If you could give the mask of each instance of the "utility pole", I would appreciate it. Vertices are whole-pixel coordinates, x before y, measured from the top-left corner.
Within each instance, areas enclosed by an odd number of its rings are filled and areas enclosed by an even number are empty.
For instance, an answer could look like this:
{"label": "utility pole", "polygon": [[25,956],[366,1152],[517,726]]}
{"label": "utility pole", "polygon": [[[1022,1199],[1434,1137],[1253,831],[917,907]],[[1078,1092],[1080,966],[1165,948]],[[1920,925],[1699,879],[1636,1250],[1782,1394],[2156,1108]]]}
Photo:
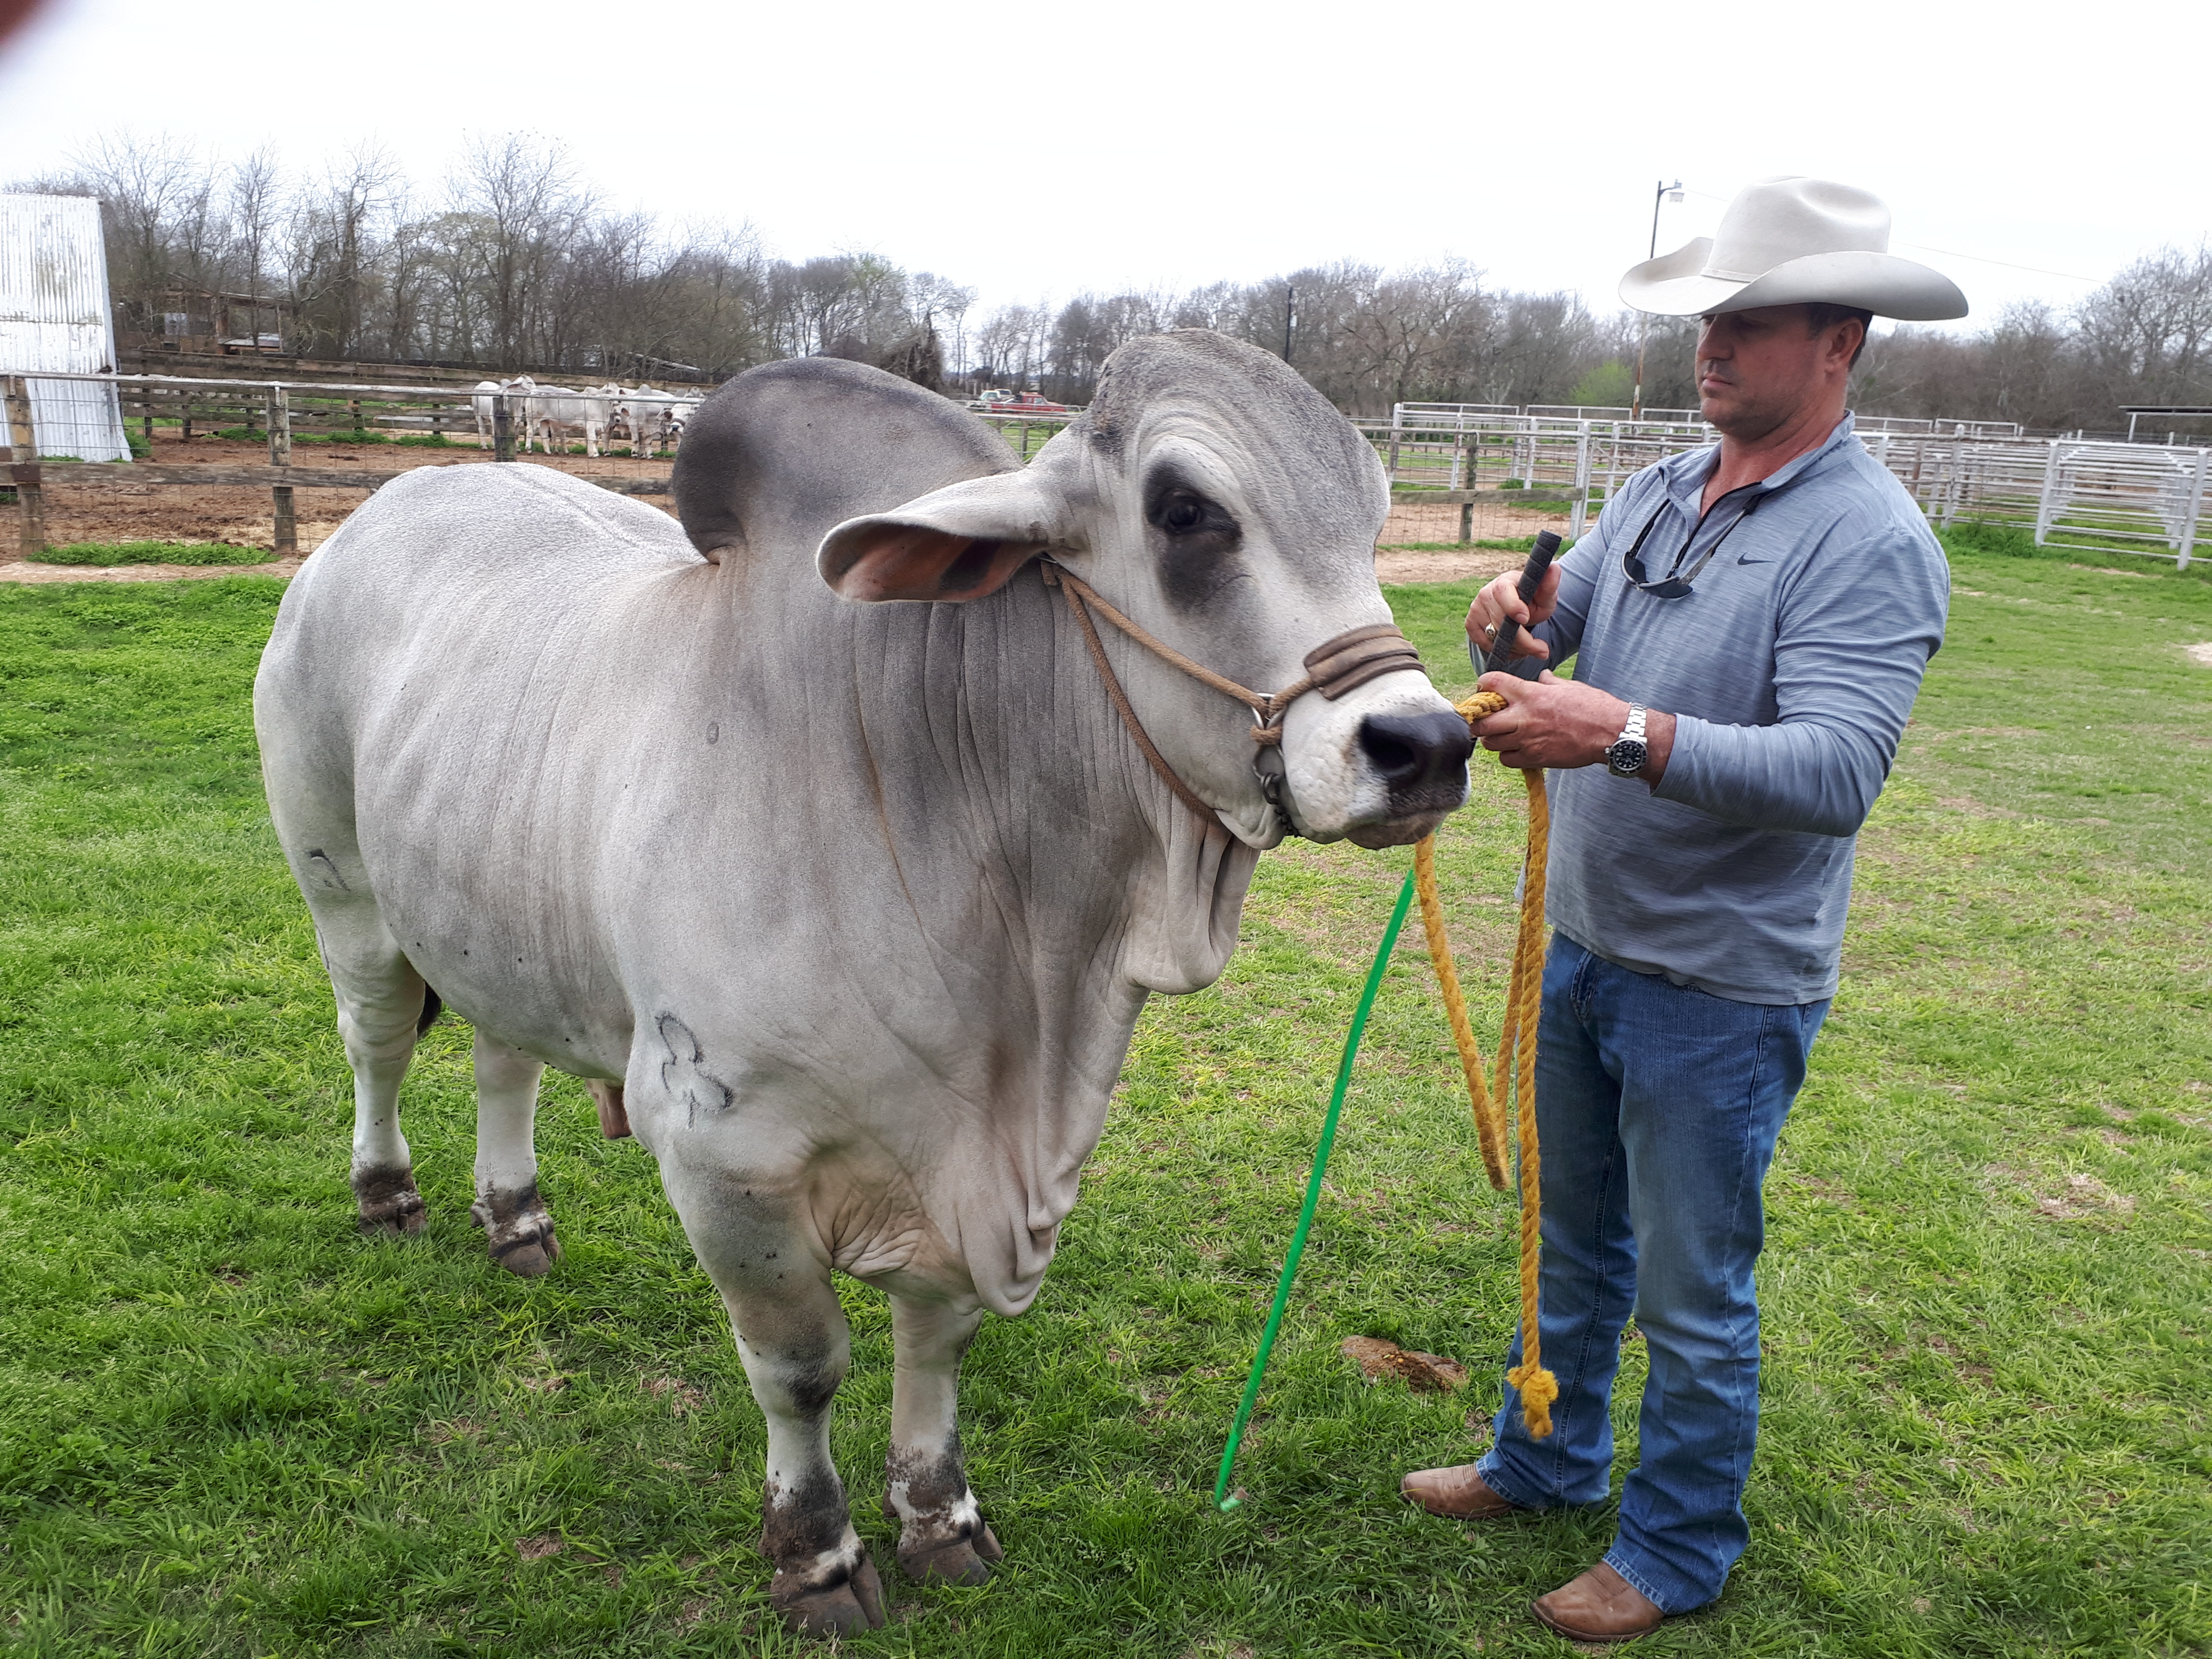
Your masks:
{"label": "utility pole", "polygon": [[1282,356],[1287,366],[1291,361],[1292,330],[1294,318],[1295,290],[1294,286],[1286,284],[1285,317]]}
{"label": "utility pole", "polygon": [[[1639,325],[1639,344],[1632,405],[1632,421],[1641,420],[1641,404],[1649,328],[1649,313],[1641,313]],[[1678,204],[1685,198],[1683,187],[1679,179],[1672,184],[1658,183],[1655,191],[1650,246],[1647,259],[1656,258],[1656,234],[1660,206],[1662,199]]]}

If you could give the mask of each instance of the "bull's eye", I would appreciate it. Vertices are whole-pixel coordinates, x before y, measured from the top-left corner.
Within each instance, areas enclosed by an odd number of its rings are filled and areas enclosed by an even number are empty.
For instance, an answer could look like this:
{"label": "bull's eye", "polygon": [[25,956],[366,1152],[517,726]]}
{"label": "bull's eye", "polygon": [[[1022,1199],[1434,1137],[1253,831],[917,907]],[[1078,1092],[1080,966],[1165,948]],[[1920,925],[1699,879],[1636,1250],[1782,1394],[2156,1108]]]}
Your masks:
{"label": "bull's eye", "polygon": [[1236,518],[1218,503],[1179,480],[1165,478],[1156,481],[1146,494],[1145,512],[1154,550],[1162,562],[1162,573],[1167,595],[1179,605],[1192,606],[1204,604],[1224,586],[1243,579],[1242,566],[1234,557],[1242,543],[1242,530]]}
{"label": "bull's eye", "polygon": [[1180,484],[1170,483],[1155,489],[1146,502],[1146,516],[1152,526],[1182,544],[1202,542],[1218,545],[1214,550],[1224,550],[1235,545],[1239,535],[1237,521],[1226,510],[1205,495]]}

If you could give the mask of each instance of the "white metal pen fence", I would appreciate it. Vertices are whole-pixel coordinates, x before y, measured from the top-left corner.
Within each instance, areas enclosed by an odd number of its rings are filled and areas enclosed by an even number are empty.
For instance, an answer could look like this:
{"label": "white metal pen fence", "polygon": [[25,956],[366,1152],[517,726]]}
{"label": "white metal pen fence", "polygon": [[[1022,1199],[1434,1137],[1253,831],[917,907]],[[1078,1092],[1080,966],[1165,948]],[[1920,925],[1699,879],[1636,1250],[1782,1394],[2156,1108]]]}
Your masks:
{"label": "white metal pen fence", "polygon": [[[2030,440],[2013,423],[1868,417],[1855,423],[1869,450],[1899,479],[1930,520],[1947,528],[1964,521],[2009,526],[2032,532],[2036,544],[2171,558],[2186,568],[2212,518],[2205,510],[2212,480],[2212,449],[2075,439]],[[1391,420],[1357,422],[1376,447],[1395,485],[1443,491],[1522,489],[1568,493],[1571,536],[1638,470],[1669,455],[1713,443],[1718,434],[1699,421],[1596,418],[1493,412],[1467,405],[1400,405]]]}

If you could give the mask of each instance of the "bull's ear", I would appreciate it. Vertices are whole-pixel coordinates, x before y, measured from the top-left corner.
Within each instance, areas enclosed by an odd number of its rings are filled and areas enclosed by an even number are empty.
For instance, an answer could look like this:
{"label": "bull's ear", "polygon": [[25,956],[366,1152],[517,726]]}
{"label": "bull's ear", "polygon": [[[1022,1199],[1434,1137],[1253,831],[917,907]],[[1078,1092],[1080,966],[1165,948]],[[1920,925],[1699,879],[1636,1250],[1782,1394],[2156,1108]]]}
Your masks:
{"label": "bull's ear", "polygon": [[966,481],[930,493],[890,512],[849,520],[831,530],[817,554],[817,568],[823,580],[842,598],[858,601],[964,601],[985,596],[1003,586],[1025,562],[1060,538],[1061,496],[1032,468]]}

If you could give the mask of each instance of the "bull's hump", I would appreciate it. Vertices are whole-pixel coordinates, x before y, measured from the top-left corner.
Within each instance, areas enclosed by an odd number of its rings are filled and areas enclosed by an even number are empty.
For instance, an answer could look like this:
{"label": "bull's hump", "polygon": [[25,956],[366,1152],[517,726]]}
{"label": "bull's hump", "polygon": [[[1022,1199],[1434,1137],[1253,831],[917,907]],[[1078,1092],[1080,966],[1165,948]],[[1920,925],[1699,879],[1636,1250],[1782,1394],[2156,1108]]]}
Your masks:
{"label": "bull's hump", "polygon": [[678,517],[692,544],[703,553],[730,550],[811,556],[829,530],[848,519],[890,510],[947,484],[1018,469],[1018,462],[995,431],[965,409],[935,393],[866,365],[823,357],[768,364],[736,377],[710,396],[688,427],[673,471]]}
{"label": "bull's hump", "polygon": [[380,489],[356,518],[358,532],[369,532],[389,516],[411,541],[423,538],[451,544],[447,556],[528,557],[530,569],[571,557],[600,568],[627,562],[696,564],[697,557],[666,514],[550,467],[531,465],[465,465],[415,469]]}

